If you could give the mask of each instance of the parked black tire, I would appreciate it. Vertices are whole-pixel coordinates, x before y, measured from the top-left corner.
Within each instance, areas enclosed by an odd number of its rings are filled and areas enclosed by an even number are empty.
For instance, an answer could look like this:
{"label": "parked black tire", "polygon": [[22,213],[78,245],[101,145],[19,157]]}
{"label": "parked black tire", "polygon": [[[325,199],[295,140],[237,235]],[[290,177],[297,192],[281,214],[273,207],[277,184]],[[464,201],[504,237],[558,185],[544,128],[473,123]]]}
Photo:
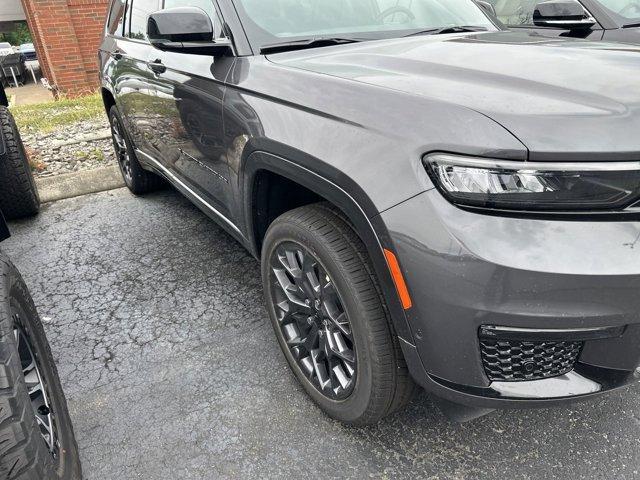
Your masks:
{"label": "parked black tire", "polygon": [[0,106],[0,135],[4,140],[5,153],[1,154],[4,148],[0,145],[0,210],[8,220],[34,215],[40,210],[40,200],[24,146],[12,115],[6,107]]}
{"label": "parked black tire", "polygon": [[[77,446],[64,395],[60,383],[56,367],[40,320],[27,288],[15,267],[0,252],[0,479],[15,480],[78,480],[82,478]],[[39,426],[36,416],[47,426]],[[46,438],[44,434],[50,430],[53,434]]]}
{"label": "parked black tire", "polygon": [[160,188],[164,185],[163,179],[153,173],[142,168],[139,162],[132,142],[126,130],[117,106],[112,106],[109,115],[113,142],[117,160],[125,183],[132,193],[136,195],[140,195],[154,191]]}
{"label": "parked black tire", "polygon": [[[299,208],[284,214],[274,221],[268,230],[263,244],[262,275],[267,306],[278,341],[291,368],[307,392],[320,408],[333,418],[349,424],[362,425],[374,423],[405,405],[411,397],[414,387],[401,351],[365,247],[344,216],[328,204],[321,203]],[[318,343],[314,341],[316,328],[324,333],[317,333]]]}

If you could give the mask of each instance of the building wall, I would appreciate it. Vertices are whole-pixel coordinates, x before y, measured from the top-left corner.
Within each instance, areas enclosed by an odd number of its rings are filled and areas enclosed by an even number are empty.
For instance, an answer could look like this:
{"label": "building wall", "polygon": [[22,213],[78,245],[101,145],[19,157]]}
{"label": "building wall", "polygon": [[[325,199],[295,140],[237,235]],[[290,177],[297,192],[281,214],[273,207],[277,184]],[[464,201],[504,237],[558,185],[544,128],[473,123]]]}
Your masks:
{"label": "building wall", "polygon": [[44,75],[60,94],[71,96],[82,95],[96,90],[98,86],[97,52],[105,22],[108,0],[22,0],[28,23],[33,36]]}

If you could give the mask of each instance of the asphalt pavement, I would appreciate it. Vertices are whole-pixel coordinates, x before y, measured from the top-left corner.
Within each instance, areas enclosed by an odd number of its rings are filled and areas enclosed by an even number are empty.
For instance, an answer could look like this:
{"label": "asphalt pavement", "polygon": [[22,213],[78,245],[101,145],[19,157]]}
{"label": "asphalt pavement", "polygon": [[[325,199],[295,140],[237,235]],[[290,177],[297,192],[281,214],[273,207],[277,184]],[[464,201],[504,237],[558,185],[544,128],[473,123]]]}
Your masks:
{"label": "asphalt pavement", "polygon": [[369,428],[348,428],[325,417],[305,395],[292,376],[277,345],[263,303],[258,263],[235,241],[178,194],[170,190],[138,198],[121,189],[47,204],[37,218],[11,223],[13,237],[1,245],[24,275],[37,305],[56,358],[75,427],[86,479],[98,480],[149,479],[297,478],[570,479],[613,479],[638,477],[640,469],[640,385],[595,400],[552,409],[496,412],[466,424],[450,423],[421,391],[407,409]]}

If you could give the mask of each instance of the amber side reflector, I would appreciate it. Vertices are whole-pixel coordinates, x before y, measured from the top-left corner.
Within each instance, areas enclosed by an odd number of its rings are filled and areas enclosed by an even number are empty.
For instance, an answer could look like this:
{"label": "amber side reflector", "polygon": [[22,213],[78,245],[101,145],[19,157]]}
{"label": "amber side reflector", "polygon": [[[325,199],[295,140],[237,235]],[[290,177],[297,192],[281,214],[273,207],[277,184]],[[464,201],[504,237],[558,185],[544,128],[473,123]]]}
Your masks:
{"label": "amber side reflector", "polygon": [[397,259],[394,253],[387,249],[383,249],[394,283],[403,307],[406,310],[412,307],[412,301],[405,281],[403,276]]}

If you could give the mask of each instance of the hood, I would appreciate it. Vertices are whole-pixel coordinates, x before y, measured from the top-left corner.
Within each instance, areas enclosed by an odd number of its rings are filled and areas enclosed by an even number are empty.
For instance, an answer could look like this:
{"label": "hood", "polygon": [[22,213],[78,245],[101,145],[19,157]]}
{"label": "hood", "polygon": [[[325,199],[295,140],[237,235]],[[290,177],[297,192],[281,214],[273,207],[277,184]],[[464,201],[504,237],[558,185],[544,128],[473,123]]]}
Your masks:
{"label": "hood", "polygon": [[283,53],[269,56],[269,60],[280,65],[333,76],[396,90],[399,94],[423,96],[472,109],[493,119],[514,135],[529,149],[531,160],[613,160],[638,159],[640,150],[640,46],[543,37],[535,33],[515,32],[488,32],[484,33],[409,37]]}

